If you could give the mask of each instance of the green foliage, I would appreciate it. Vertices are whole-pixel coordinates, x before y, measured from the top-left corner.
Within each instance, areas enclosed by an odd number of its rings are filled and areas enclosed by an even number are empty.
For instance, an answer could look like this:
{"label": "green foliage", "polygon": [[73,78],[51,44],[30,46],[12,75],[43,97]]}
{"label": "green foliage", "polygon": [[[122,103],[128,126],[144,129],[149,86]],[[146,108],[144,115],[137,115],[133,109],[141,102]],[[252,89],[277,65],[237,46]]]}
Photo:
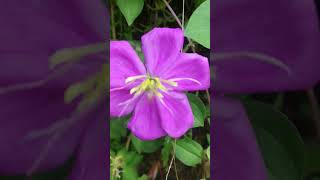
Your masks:
{"label": "green foliage", "polygon": [[163,139],[160,139],[152,141],[143,141],[137,138],[133,135],[131,134],[132,143],[138,153],[152,153],[156,151],[161,147],[163,143]]}
{"label": "green foliage", "polygon": [[127,132],[126,127],[126,123],[129,118],[130,117],[123,117],[119,118],[110,120],[110,139],[115,140],[120,140],[120,138],[125,136]]}
{"label": "green foliage", "polygon": [[191,106],[194,117],[194,127],[202,127],[204,126],[204,122],[206,115],[206,108],[204,104],[201,99],[197,96],[193,94],[189,93],[190,94],[187,94],[189,101],[189,102]]}
{"label": "green foliage", "polygon": [[177,140],[175,150],[177,159],[178,159],[183,163],[188,166],[194,166],[201,163],[203,156],[203,149],[201,145],[195,141],[188,137],[185,137],[185,138]]}
{"label": "green foliage", "polygon": [[304,147],[303,142],[296,128],[290,122],[285,115],[276,110],[270,105],[264,104],[260,102],[248,101],[246,104],[247,111],[255,131],[257,138],[262,154],[264,158],[265,164],[268,170],[270,180],[301,180],[303,176],[304,172]]}
{"label": "green foliage", "polygon": [[205,47],[209,49],[210,49],[210,0],[207,0],[201,4],[193,13],[185,29],[185,36],[190,38]]}
{"label": "green foliage", "polygon": [[168,166],[168,162],[170,157],[170,153],[171,153],[173,148],[172,143],[172,142],[171,138],[167,137],[166,136],[163,147],[161,151],[161,159],[164,167],[167,167]]}
{"label": "green foliage", "polygon": [[124,16],[129,26],[132,25],[132,24],[137,17],[138,17],[142,10],[144,5],[144,0],[116,0],[116,2],[120,10]]}

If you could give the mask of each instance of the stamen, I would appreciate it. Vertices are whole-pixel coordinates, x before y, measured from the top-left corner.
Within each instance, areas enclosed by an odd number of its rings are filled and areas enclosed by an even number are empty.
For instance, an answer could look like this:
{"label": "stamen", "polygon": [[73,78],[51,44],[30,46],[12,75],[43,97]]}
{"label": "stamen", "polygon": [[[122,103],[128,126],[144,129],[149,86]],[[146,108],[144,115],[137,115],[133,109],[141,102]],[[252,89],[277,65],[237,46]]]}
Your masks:
{"label": "stamen", "polygon": [[145,78],[148,76],[144,75],[136,75],[138,76],[133,76],[126,78],[125,82],[126,84],[130,82],[133,82],[139,79]]}
{"label": "stamen", "polygon": [[165,80],[161,79],[162,82],[169,84],[169,85],[174,87],[178,87],[178,83],[173,81]]}
{"label": "stamen", "polygon": [[171,78],[173,79],[169,79],[169,81],[181,81],[185,80],[194,82],[200,85],[202,85],[198,80],[191,78]]}
{"label": "stamen", "polygon": [[159,98],[160,103],[169,111],[172,116],[174,116],[174,114],[172,110],[172,108],[171,110],[165,102],[164,102],[162,98]]}
{"label": "stamen", "polygon": [[242,51],[238,52],[233,52],[219,53],[211,54],[213,61],[214,62],[226,60],[242,60],[236,58],[247,58],[249,59],[258,61],[275,66],[285,71],[290,75],[292,74],[292,72],[289,66],[281,61],[281,60],[276,58],[272,56],[267,55],[262,53],[256,52],[244,51]]}

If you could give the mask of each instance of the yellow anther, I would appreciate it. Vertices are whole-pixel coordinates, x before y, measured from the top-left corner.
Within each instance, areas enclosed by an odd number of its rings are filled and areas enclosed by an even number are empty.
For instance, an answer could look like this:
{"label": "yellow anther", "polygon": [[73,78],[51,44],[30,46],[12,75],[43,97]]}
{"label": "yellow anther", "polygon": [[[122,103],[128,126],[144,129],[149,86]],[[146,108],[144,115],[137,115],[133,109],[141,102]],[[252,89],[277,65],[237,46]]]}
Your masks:
{"label": "yellow anther", "polygon": [[137,96],[143,93],[143,92],[147,92],[148,97],[150,98],[155,95],[156,96],[162,98],[163,98],[163,96],[160,91],[164,92],[168,91],[168,88],[163,85],[162,82],[164,82],[171,86],[176,87],[179,85],[177,83],[173,81],[163,80],[157,77],[152,77],[148,75],[149,76],[140,75],[142,76],[135,76],[129,77],[126,79],[126,83],[129,83],[134,81],[138,79],[145,78],[145,79],[142,83],[135,87],[134,87],[130,90],[130,94],[134,94],[134,96]]}

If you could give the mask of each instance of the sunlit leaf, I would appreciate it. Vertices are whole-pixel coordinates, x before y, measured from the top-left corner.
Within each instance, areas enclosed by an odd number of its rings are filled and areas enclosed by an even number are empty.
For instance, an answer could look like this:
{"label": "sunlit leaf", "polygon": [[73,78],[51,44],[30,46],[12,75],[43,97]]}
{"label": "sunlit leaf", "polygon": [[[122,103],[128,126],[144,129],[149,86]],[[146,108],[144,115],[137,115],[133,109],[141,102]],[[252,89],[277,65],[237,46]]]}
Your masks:
{"label": "sunlit leaf", "polygon": [[210,0],[207,0],[201,4],[193,13],[190,18],[185,29],[185,36],[190,38],[200,44],[209,49],[210,49]]}

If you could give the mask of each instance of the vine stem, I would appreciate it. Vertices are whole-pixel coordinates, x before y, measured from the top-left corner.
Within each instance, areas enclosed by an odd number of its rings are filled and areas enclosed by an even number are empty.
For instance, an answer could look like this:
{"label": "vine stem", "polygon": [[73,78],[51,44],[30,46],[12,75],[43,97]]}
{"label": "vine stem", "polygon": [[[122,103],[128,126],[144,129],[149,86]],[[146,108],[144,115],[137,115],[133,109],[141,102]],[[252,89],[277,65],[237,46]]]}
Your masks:
{"label": "vine stem", "polygon": [[316,95],[315,94],[313,89],[309,89],[305,92],[307,92],[307,94],[311,107],[313,115],[313,118],[315,126],[317,140],[320,141],[320,115],[319,106]]}
{"label": "vine stem", "polygon": [[112,37],[115,41],[116,37],[115,25],[114,22],[115,24],[114,19],[114,11],[113,10],[114,6],[111,0],[110,2],[110,7],[111,21],[112,33]]}
{"label": "vine stem", "polygon": [[[182,30],[184,31],[184,27],[183,25],[174,11],[170,5],[166,0],[163,0],[163,2],[164,2],[166,6],[169,10],[172,15]],[[191,39],[187,37],[187,41],[188,40],[193,53],[195,53],[195,46],[191,40]],[[183,13],[183,22],[184,20],[184,12]],[[184,0],[183,3],[184,5]],[[184,7],[183,10],[184,11]]]}
{"label": "vine stem", "polygon": [[[170,164],[168,168],[167,175],[166,173],[166,178],[164,179],[168,180],[168,178],[170,171],[172,167],[173,162],[175,159],[175,154],[176,142],[176,138],[174,141],[173,153],[172,158],[170,162]],[[176,176],[177,180],[178,180],[178,177],[176,173]]]}

